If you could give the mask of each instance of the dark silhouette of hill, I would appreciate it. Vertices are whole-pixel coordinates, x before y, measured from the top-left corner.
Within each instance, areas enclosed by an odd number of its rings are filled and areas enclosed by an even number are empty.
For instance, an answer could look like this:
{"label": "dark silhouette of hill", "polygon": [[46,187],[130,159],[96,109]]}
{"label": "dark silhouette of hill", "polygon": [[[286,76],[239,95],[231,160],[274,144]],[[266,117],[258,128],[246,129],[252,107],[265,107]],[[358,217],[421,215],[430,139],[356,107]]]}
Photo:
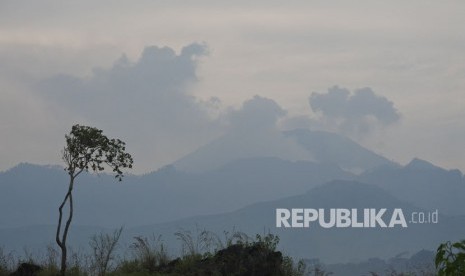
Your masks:
{"label": "dark silhouette of hill", "polygon": [[[179,242],[173,234],[181,229],[190,230],[195,237],[196,229],[205,229],[215,232],[219,237],[223,237],[223,232],[237,230],[242,231],[252,236],[258,233],[264,233],[271,232],[278,235],[281,240],[279,249],[294,257],[305,258],[318,258],[326,263],[341,263],[365,260],[373,257],[386,259],[406,251],[413,253],[423,249],[435,250],[438,244],[446,240],[457,240],[462,238],[465,227],[465,217],[461,216],[451,217],[439,214],[439,224],[408,224],[408,228],[323,228],[318,225],[313,225],[309,228],[276,228],[276,208],[324,208],[328,210],[332,208],[356,208],[361,215],[364,208],[386,208],[391,211],[395,208],[401,208],[407,221],[411,221],[411,212],[426,211],[413,205],[397,199],[385,190],[373,185],[350,181],[333,181],[313,188],[305,193],[272,201],[256,203],[232,212],[203,216],[196,216],[171,222],[155,224],[137,227],[126,227],[122,240],[123,244],[129,244],[134,236],[141,236],[162,235],[168,249],[175,251]],[[1,244],[7,241],[18,245],[31,239],[44,245],[53,240],[53,226],[43,226],[40,232],[35,226],[19,228],[6,228],[0,229]],[[87,231],[81,231],[79,227],[74,227],[70,235],[74,238],[75,244],[87,244],[87,237],[81,233],[90,233],[89,227]],[[388,214],[384,220],[388,223],[391,214]],[[143,215],[150,216],[151,212],[147,210]],[[93,232],[99,232],[100,228],[94,228]],[[29,235],[30,239],[23,239],[24,235]]]}
{"label": "dark silhouette of hill", "polygon": [[[384,258],[389,258],[405,251],[413,253],[423,249],[435,250],[438,244],[445,240],[458,239],[463,235],[462,230],[465,226],[465,217],[450,217],[439,214],[439,224],[408,224],[408,228],[333,228],[325,229],[318,226],[307,228],[276,228],[275,212],[276,208],[338,208],[358,209],[362,215],[364,208],[386,208],[391,211],[395,208],[401,208],[408,223],[411,219],[412,212],[425,211],[413,205],[399,200],[386,191],[373,185],[347,181],[333,181],[314,188],[304,194],[273,201],[257,203],[230,213],[209,216],[195,217],[163,224],[133,228],[128,232],[135,233],[142,233],[147,235],[153,232],[162,234],[168,242],[175,243],[174,238],[170,240],[170,234],[181,229],[194,229],[199,227],[214,231],[220,235],[225,230],[235,229],[251,234],[270,231],[278,235],[281,239],[281,249],[291,255],[303,258],[318,258],[328,263],[336,263],[363,260],[373,257]],[[389,222],[390,214],[384,220]]]}
{"label": "dark silhouette of hill", "polygon": [[415,158],[410,163],[403,167],[393,166],[380,166],[361,175],[358,179],[364,182],[374,184],[388,191],[398,198],[422,208],[429,209],[438,209],[439,212],[451,215],[465,215],[465,181],[462,173],[458,170],[446,170],[436,166],[426,161]]}
{"label": "dark silhouette of hill", "polygon": [[[178,171],[171,165],[152,173],[141,176],[127,175],[121,183],[106,174],[94,175],[82,174],[75,187],[75,223],[83,225],[97,225],[105,227],[116,227],[121,224],[132,226],[173,220],[198,215],[203,215],[231,211],[255,202],[275,199],[301,193],[316,185],[335,179],[352,179],[352,175],[333,165],[321,164],[305,161],[293,162],[272,158],[255,158],[243,160],[238,160],[212,171],[201,173],[189,173]],[[66,174],[63,168],[21,164],[16,167],[0,174],[0,214],[2,218],[0,227],[21,226],[35,224],[55,224],[58,206],[67,188]]]}

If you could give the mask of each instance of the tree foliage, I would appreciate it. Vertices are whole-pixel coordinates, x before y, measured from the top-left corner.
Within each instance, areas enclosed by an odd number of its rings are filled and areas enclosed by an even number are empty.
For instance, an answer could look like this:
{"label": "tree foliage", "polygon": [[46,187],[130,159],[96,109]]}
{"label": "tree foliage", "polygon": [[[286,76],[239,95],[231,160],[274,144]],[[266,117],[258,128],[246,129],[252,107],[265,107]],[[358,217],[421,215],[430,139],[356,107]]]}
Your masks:
{"label": "tree foliage", "polygon": [[461,240],[463,241],[452,243],[449,241],[440,245],[437,250],[435,262],[436,267],[438,270],[438,276],[446,276],[465,275],[465,240]]}
{"label": "tree foliage", "polygon": [[77,125],[74,125],[69,135],[65,135],[66,141],[66,146],[63,152],[63,159],[67,166],[66,169],[70,175],[75,177],[84,170],[103,171],[105,165],[109,166],[115,174],[115,177],[121,180],[123,176],[122,168],[132,168],[133,160],[130,154],[125,152],[125,143],[118,139],[110,139],[101,133],[103,131],[93,127]]}

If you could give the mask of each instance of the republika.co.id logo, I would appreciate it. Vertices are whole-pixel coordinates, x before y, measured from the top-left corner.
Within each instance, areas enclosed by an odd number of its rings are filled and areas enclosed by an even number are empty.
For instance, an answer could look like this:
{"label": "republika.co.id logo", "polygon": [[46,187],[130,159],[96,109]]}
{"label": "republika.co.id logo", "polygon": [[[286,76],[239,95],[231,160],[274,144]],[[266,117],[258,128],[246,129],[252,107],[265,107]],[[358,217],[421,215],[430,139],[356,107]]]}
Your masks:
{"label": "republika.co.id logo", "polygon": [[408,222],[402,208],[396,208],[392,210],[385,208],[377,209],[373,208],[357,209],[334,208],[328,209],[296,208],[288,209],[279,207],[276,211],[276,228],[308,228],[316,225],[325,228],[394,228],[398,227],[407,228],[409,224],[437,224],[439,220],[438,214],[438,210],[430,212],[411,212]]}

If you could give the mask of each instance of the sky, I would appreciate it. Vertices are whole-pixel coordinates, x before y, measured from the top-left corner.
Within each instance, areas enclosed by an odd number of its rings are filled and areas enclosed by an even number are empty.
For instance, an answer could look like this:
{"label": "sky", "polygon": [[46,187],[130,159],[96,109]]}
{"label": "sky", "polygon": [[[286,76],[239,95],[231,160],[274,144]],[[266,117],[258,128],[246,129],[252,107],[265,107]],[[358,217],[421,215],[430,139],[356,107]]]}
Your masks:
{"label": "sky", "polygon": [[247,131],[248,126],[261,125],[278,130],[304,128],[337,132],[394,161],[405,164],[416,156],[448,169],[458,168],[465,171],[465,35],[465,3],[461,1],[266,1],[124,1],[120,0],[88,1],[2,1],[0,5],[0,171],[6,170],[21,162],[44,164],[62,164],[60,154],[64,144],[64,136],[76,122],[102,128],[105,134],[125,140],[135,160],[135,173],[145,173],[169,164],[230,131]]}

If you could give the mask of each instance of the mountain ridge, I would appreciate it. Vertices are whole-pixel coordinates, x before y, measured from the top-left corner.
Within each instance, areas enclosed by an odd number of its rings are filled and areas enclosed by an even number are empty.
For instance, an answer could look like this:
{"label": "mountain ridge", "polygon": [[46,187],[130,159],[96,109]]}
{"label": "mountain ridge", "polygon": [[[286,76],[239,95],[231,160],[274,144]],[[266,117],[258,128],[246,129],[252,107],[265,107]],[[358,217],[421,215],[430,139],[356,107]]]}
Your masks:
{"label": "mountain ridge", "polygon": [[[144,236],[161,235],[171,251],[176,249],[172,246],[179,243],[174,234],[179,231],[190,231],[193,235],[204,229],[214,232],[220,237],[224,231],[241,231],[250,236],[267,231],[278,235],[281,241],[280,249],[297,258],[318,258],[326,263],[347,262],[367,259],[371,257],[389,258],[405,251],[416,252],[422,249],[434,250],[437,245],[445,240],[459,239],[462,235],[461,231],[465,226],[465,216],[457,217],[451,217],[439,214],[439,224],[409,224],[407,228],[335,228],[325,229],[317,225],[302,229],[275,228],[275,208],[343,208],[360,210],[366,208],[386,208],[390,210],[397,208],[402,209],[407,219],[412,212],[428,212],[428,211],[399,200],[383,189],[370,184],[362,183],[355,181],[344,181],[340,180],[326,183],[313,188],[302,194],[271,201],[266,201],[252,204],[230,212],[208,215],[190,217],[169,222],[126,228],[124,232],[123,244],[129,244],[133,236]],[[75,238],[75,242],[82,244],[86,241],[85,233],[89,234],[103,228],[91,227],[83,228],[76,224],[72,234]],[[36,236],[37,240],[44,239],[39,244],[46,244],[48,235],[48,241],[52,241],[54,226],[48,226],[47,231],[43,230],[41,236]],[[18,234],[17,229],[10,229],[0,228],[1,238],[10,240],[12,235]],[[33,227],[28,233],[34,232]],[[76,231],[82,233],[77,236]]]}
{"label": "mountain ridge", "polygon": [[[314,131],[306,129],[296,129],[296,130],[277,132],[270,132],[269,136],[273,137],[275,144],[282,148],[292,148],[293,151],[298,150],[302,152],[300,160],[297,156],[292,154],[286,155],[281,154],[273,149],[262,150],[258,152],[254,152],[255,157],[275,157],[290,161],[303,160],[312,161],[320,163],[330,163],[335,164],[346,170],[360,172],[385,164],[395,165],[396,163],[363,147],[346,137],[334,133],[322,131]],[[250,152],[241,152],[245,149],[252,148],[248,144],[252,143],[254,151],[255,149],[263,146],[255,140],[231,134],[227,134],[203,146],[173,163],[176,168],[190,172],[200,172],[215,168],[235,160],[245,159],[249,157]]]}

